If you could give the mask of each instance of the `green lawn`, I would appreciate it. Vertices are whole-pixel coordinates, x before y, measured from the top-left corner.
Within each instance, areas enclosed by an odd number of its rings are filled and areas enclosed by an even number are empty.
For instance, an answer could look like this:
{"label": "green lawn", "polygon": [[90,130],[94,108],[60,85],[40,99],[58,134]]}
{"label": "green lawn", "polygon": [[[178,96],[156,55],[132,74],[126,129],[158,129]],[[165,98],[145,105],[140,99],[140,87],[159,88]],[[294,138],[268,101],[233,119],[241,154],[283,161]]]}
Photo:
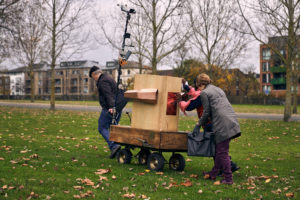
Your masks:
{"label": "green lawn", "polygon": [[[231,142],[230,153],[233,160],[242,168],[234,174],[234,184],[230,186],[214,185],[212,181],[204,180],[201,175],[202,171],[208,171],[212,166],[213,162],[211,158],[189,157],[184,153],[186,161],[185,171],[181,173],[170,170],[166,164],[163,173],[149,172],[145,166],[137,165],[137,159],[133,159],[132,163],[127,165],[121,165],[114,159],[108,159],[109,153],[106,143],[97,132],[97,123],[98,113],[62,111],[53,111],[37,109],[27,109],[0,107],[0,199],[72,199],[77,198],[112,199],[126,199],[126,195],[135,195],[135,199],[144,199],[159,200],[170,199],[174,200],[193,199],[300,199],[300,123],[294,122],[285,123],[280,121],[250,120],[240,120],[243,136]],[[179,130],[188,131],[193,128],[196,118],[182,117],[179,124]],[[120,124],[130,124],[125,114],[122,119]],[[163,153],[167,161],[171,153]],[[105,169],[108,173],[98,174]],[[138,148],[132,152],[136,155]]]}
{"label": "green lawn", "polygon": [[[273,114],[283,114],[284,112],[284,106],[282,105],[251,105],[245,104],[247,105],[238,104],[234,104],[233,107],[236,113],[254,113]],[[99,102],[97,101],[55,101],[56,104],[61,105],[72,105],[91,106],[99,106]],[[21,103],[30,103],[30,100],[0,100],[0,102],[4,102]],[[46,104],[50,104],[50,101],[38,100],[37,100],[33,103]],[[132,108],[132,102],[129,102],[126,107],[128,108]],[[300,112],[300,106],[297,107],[299,114]]]}

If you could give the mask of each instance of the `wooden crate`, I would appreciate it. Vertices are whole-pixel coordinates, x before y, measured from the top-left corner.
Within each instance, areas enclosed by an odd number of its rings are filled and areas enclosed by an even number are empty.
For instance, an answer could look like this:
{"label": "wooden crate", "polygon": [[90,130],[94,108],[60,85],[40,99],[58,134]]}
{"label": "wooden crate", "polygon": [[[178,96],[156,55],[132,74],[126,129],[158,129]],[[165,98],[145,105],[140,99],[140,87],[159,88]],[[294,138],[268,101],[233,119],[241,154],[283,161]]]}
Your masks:
{"label": "wooden crate", "polygon": [[178,105],[176,105],[174,114],[167,113],[168,95],[173,93],[173,94],[181,91],[181,78],[166,76],[151,75],[141,74],[136,74],[135,77],[134,86],[134,90],[151,89],[157,89],[158,91],[156,104],[152,104],[141,102],[135,101],[133,102],[132,113],[131,127],[133,128],[149,130],[160,131],[172,131],[176,132],[178,130],[178,126],[179,112]]}
{"label": "wooden crate", "polygon": [[110,128],[110,140],[119,143],[131,145],[141,147],[147,147],[153,149],[166,150],[187,151],[187,132],[175,132],[163,131],[149,130],[134,128],[128,126],[112,125]]}

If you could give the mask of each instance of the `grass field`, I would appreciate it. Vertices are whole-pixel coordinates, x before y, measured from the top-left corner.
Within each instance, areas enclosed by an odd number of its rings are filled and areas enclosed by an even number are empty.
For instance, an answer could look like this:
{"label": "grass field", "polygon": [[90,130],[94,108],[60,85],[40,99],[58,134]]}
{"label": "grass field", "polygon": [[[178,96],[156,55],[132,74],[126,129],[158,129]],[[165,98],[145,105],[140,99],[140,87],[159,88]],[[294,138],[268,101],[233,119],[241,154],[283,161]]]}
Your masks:
{"label": "grass field", "polygon": [[[109,151],[103,139],[97,132],[97,123],[98,113],[84,112],[54,111],[35,109],[27,109],[0,107],[0,199],[75,199],[84,198],[107,199],[127,199],[131,196],[135,199],[144,199],[159,200],[170,199],[174,200],[191,199],[300,199],[300,123],[294,122],[285,123],[280,121],[240,120],[243,136],[231,142],[230,153],[233,160],[242,168],[234,174],[234,184],[230,186],[214,185],[212,181],[204,180],[201,175],[202,171],[208,171],[212,166],[213,162],[211,158],[189,157],[183,152],[186,162],[185,172],[176,172],[169,169],[166,164],[163,173],[149,172],[146,167],[137,164],[137,159],[133,159],[131,164],[121,165],[114,159],[108,159]],[[179,124],[179,130],[189,131],[193,128],[196,118],[182,117]],[[125,114],[121,119],[121,124],[130,124]],[[170,153],[163,153],[167,161],[170,157]],[[138,149],[134,149],[133,154],[137,155]]]}
{"label": "grass field", "polygon": [[[284,112],[284,106],[282,105],[257,105],[239,104],[236,104],[232,105],[236,113],[254,113],[273,114],[283,114]],[[71,105],[90,106],[99,106],[99,102],[97,101],[55,101],[56,104],[61,105]],[[21,103],[30,103],[30,100],[0,100],[0,102],[4,102]],[[44,104],[50,104],[50,101],[37,100],[33,103]],[[129,102],[126,107],[131,109],[132,105],[132,102]],[[300,106],[297,107],[300,115]]]}

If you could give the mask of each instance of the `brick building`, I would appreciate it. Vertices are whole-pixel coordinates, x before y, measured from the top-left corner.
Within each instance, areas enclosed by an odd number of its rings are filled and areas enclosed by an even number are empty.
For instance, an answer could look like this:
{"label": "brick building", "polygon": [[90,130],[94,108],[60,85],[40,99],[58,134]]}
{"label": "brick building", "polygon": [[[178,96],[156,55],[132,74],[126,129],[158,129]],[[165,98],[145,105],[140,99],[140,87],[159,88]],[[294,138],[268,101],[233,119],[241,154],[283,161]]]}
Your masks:
{"label": "brick building", "polygon": [[[273,96],[277,97],[281,97],[285,96],[286,86],[286,69],[282,60],[279,56],[274,53],[267,45],[262,44],[260,47],[260,89],[262,93],[275,95]],[[280,52],[284,56],[286,56],[288,52],[286,50],[286,37],[270,37],[268,43],[274,45]],[[298,96],[300,96],[300,84],[299,73],[298,76],[298,88],[292,88],[292,90],[296,89],[298,92]]]}

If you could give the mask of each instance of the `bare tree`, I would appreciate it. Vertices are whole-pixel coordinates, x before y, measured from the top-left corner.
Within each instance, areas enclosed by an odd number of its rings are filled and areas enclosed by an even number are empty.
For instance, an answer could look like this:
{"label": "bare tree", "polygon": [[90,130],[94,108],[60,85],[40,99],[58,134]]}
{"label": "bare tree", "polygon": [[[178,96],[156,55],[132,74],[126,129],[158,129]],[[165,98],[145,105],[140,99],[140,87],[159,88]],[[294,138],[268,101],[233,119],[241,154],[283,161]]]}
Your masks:
{"label": "bare tree", "polygon": [[12,38],[10,37],[9,37],[11,32],[14,31],[14,25],[19,23],[20,19],[21,19],[19,15],[23,8],[21,7],[19,2],[22,0],[0,0],[0,64],[5,58],[9,57],[9,52],[11,45],[10,43]]}
{"label": "bare tree", "polygon": [[217,78],[216,74],[213,70],[213,65],[223,68],[227,68],[240,56],[245,52],[248,40],[243,33],[235,30],[243,26],[243,24],[237,21],[237,8],[235,5],[233,0],[192,0],[189,7],[190,19],[192,27],[192,33],[191,42],[195,48],[194,54],[197,54],[198,59],[208,65],[208,72],[213,80]]}
{"label": "bare tree", "polygon": [[[274,54],[278,56],[283,62],[286,69],[286,94],[285,96],[284,121],[289,121],[291,117],[291,104],[292,68],[292,64],[296,57],[297,50],[297,46],[299,43],[299,37],[298,37],[300,25],[300,0],[259,0],[248,3],[244,0],[242,5],[240,0],[236,0],[239,7],[241,16],[246,23],[249,29],[248,34],[252,35],[256,40],[270,48]],[[274,38],[272,42],[268,42],[266,38],[273,36]],[[250,9],[252,11],[252,15],[248,14]],[[287,51],[287,54],[282,49]]]}
{"label": "bare tree", "polygon": [[293,90],[292,91],[293,105],[292,112],[293,114],[297,114],[298,113],[297,109],[298,101],[298,91],[300,88],[298,88],[298,86],[300,79],[300,63],[299,54],[297,54],[294,62],[293,63],[292,80],[292,86]]}
{"label": "bare tree", "polygon": [[188,1],[184,0],[152,0],[148,1],[138,0],[129,0],[130,3],[143,13],[144,19],[149,23],[144,24],[146,29],[150,32],[150,36],[147,43],[145,43],[143,48],[145,52],[144,57],[151,63],[152,69],[152,73],[156,74],[158,64],[160,63],[170,55],[177,50],[180,49],[189,37],[189,29],[184,25],[188,22],[185,20],[186,12],[186,8]]}
{"label": "bare tree", "polygon": [[68,54],[72,54],[76,53],[82,49],[84,44],[86,44],[87,35],[81,35],[85,32],[83,26],[86,22],[82,16],[85,12],[87,10],[88,6],[91,1],[79,0],[44,0],[45,2],[43,6],[45,10],[45,20],[47,23],[47,28],[51,34],[50,33],[51,43],[51,82],[51,86],[50,109],[53,110],[55,109],[55,80],[54,82],[55,73],[54,69],[55,69],[58,59],[62,57],[62,55]]}
{"label": "bare tree", "polygon": [[[180,48],[188,38],[189,34],[188,35],[189,29],[185,25],[184,16],[186,15],[184,7],[187,1],[185,0],[152,0],[148,1],[136,0],[129,0],[129,7],[137,10],[137,16],[133,16],[130,25],[130,29],[132,44],[134,45],[133,52],[137,58],[141,67],[144,62],[148,61],[152,67],[153,74],[156,74],[158,64],[162,63],[165,60],[174,52]],[[106,28],[103,19],[100,25],[106,39],[111,46],[119,49],[120,40],[116,38],[122,38],[117,33],[122,33],[122,30],[118,29],[120,22],[120,18],[115,18],[118,22],[113,25],[115,27],[108,27],[106,22]]]}
{"label": "bare tree", "polygon": [[44,60],[45,56],[45,50],[49,48],[47,48],[45,29],[45,24],[41,16],[43,12],[41,8],[41,0],[30,0],[32,1],[23,3],[24,10],[23,10],[21,15],[23,20],[15,26],[15,30],[12,34],[14,39],[12,39],[14,56],[13,57],[17,62],[25,65],[30,78],[31,92],[31,102],[34,102],[35,96],[35,86],[34,71],[33,66],[38,62]]}

